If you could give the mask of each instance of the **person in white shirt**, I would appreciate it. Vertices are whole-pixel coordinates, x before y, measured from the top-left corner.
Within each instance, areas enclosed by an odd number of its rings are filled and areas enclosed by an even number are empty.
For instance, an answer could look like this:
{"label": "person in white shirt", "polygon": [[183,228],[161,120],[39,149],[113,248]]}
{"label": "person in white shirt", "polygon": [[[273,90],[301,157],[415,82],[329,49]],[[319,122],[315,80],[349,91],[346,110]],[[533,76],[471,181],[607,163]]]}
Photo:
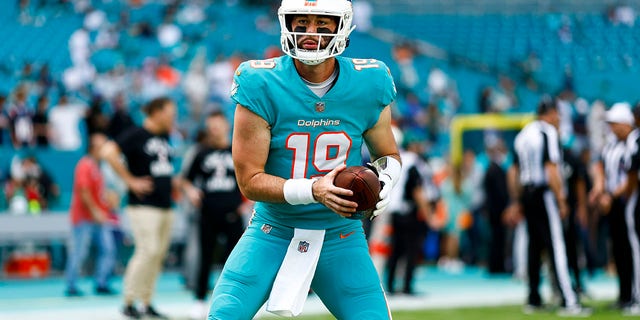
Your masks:
{"label": "person in white shirt", "polygon": [[76,150],[82,146],[82,140],[79,126],[86,113],[86,105],[70,103],[67,96],[62,96],[56,106],[52,108],[49,114],[49,122],[51,130],[51,145],[58,150],[69,151]]}

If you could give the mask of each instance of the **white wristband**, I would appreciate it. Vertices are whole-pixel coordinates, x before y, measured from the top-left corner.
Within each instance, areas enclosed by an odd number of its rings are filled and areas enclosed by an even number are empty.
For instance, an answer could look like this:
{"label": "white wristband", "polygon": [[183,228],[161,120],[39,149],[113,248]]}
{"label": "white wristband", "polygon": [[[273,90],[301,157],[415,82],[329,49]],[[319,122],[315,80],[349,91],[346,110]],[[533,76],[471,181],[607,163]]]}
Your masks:
{"label": "white wristband", "polygon": [[318,202],[314,198],[312,188],[312,186],[316,179],[309,179],[302,178],[298,179],[287,179],[284,185],[283,190],[284,197],[286,202],[292,205],[300,205],[314,203]]}

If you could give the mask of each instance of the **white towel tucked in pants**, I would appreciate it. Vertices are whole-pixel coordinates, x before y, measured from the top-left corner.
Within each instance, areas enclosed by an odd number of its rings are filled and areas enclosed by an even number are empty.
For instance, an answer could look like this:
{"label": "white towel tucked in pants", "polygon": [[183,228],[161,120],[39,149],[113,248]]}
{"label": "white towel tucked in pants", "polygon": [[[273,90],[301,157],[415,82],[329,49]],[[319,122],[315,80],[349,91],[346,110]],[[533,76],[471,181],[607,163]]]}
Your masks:
{"label": "white towel tucked in pants", "polygon": [[324,238],[325,230],[309,230],[296,228],[284,259],[279,270],[273,285],[267,304],[267,311],[281,316],[290,317],[296,316],[300,314],[303,308],[317,265],[322,247]]}

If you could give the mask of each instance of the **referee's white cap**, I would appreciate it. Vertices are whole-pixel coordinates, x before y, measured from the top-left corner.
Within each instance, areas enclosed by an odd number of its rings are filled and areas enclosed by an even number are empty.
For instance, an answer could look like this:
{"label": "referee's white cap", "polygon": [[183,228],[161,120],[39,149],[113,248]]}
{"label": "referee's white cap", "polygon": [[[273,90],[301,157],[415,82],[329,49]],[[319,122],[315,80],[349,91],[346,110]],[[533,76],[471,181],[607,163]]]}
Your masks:
{"label": "referee's white cap", "polygon": [[605,118],[606,122],[613,123],[625,124],[633,126],[634,122],[634,117],[631,111],[631,104],[624,102],[620,102],[614,104],[606,113]]}

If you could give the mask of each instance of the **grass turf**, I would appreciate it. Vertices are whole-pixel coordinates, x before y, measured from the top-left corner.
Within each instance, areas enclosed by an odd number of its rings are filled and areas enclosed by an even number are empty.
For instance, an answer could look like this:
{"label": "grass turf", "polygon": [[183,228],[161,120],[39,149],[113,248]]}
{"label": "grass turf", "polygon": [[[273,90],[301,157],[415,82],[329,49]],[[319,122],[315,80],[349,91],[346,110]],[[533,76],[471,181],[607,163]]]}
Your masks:
{"label": "grass turf", "polygon": [[[488,319],[495,320],[536,320],[559,319],[566,319],[555,314],[555,310],[551,309],[549,311],[537,313],[532,315],[523,314],[522,310],[522,306],[505,306],[501,307],[458,308],[450,309],[437,309],[393,312],[393,320],[419,320],[430,319],[437,320],[441,319],[448,320],[456,320],[460,319],[469,320],[484,320]],[[622,318],[622,313],[618,310],[614,310],[607,307],[608,303],[586,304],[593,309],[593,313],[589,318],[593,319],[604,320],[614,319],[618,320]],[[331,320],[336,318],[329,315],[320,315],[318,316],[302,316],[293,319],[304,320]],[[284,319],[278,317],[266,317],[260,319],[267,320]]]}

